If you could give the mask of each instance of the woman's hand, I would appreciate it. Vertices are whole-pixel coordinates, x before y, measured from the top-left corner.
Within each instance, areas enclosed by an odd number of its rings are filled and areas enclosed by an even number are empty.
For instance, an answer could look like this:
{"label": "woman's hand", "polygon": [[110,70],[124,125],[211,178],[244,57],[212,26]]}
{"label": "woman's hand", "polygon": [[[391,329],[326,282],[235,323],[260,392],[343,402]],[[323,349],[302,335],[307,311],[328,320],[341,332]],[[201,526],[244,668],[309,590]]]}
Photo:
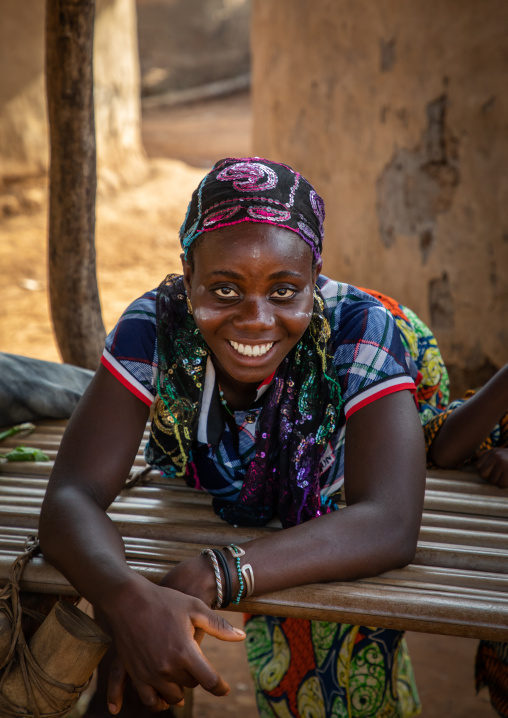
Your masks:
{"label": "woman's hand", "polygon": [[163,710],[170,705],[181,702],[183,698],[183,687],[193,687],[199,684],[206,690],[217,696],[226,695],[229,691],[228,685],[206,659],[199,646],[202,631],[222,640],[237,641],[245,639],[244,632],[233,627],[198,598],[165,586],[156,586],[140,576],[134,575],[133,579],[110,604],[102,607],[113,630],[118,658],[113,662],[108,691],[108,706],[114,715],[120,710],[127,671],[143,703],[153,711]]}
{"label": "woman's hand", "polygon": [[[105,369],[101,366],[72,416],[56,460],[41,513],[39,535],[44,556],[64,573],[79,594],[87,598],[106,618],[112,631],[120,661],[113,674],[110,692],[111,712],[120,711],[125,675],[124,665],[145,704],[156,711],[182,700],[182,687],[199,684],[216,695],[228,693],[228,686],[204,657],[194,636],[196,630],[202,630],[223,640],[242,641],[246,636],[232,627],[198,598],[173,589],[156,586],[130,569],[126,563],[124,545],[116,527],[106,513],[108,507],[123,487],[139,446],[148,415],[148,408]],[[213,571],[197,570],[203,581],[213,581]]]}
{"label": "woman's hand", "polygon": [[500,488],[508,488],[508,448],[498,447],[482,453],[475,463],[477,469],[482,479]]}

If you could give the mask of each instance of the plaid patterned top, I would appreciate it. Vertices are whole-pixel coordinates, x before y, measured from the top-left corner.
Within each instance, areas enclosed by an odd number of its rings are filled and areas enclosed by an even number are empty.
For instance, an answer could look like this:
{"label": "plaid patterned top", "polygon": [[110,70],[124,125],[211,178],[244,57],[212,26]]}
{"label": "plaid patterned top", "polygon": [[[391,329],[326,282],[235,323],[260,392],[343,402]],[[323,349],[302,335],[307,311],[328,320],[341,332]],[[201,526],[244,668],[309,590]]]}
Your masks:
{"label": "plaid patterned top", "polygon": [[[385,395],[406,389],[415,393],[415,382],[418,369],[403,341],[392,314],[375,298],[355,287],[333,281],[321,275],[317,282],[326,302],[331,329],[333,358],[344,400],[338,429],[321,458],[321,493],[324,504],[341,488],[344,478],[344,449],[346,421],[357,410]],[[245,471],[255,454],[255,436],[257,421],[271,377],[259,387],[256,399],[248,411],[235,411],[236,429],[228,423],[221,408],[218,387],[212,361],[208,359],[196,442],[192,454],[193,462],[197,470],[196,485],[215,496],[234,501],[240,492]],[[156,396],[157,350],[155,304],[157,290],[153,290],[136,300],[129,306],[107,338],[101,362],[132,392],[149,406]]]}

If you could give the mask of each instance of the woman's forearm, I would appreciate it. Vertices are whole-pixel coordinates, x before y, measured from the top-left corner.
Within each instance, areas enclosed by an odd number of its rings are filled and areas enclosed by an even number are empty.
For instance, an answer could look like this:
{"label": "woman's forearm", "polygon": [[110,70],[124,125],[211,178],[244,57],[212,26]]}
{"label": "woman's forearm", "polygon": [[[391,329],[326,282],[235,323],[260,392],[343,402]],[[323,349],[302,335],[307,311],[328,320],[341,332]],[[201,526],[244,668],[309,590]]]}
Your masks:
{"label": "woman's forearm", "polygon": [[45,558],[58,568],[81,595],[98,607],[109,601],[110,594],[131,578],[132,572],[126,562],[123,541],[112,521],[91,496],[71,486],[56,489],[46,500],[41,516],[39,535],[40,544]]}
{"label": "woman's forearm", "polygon": [[446,420],[440,429],[430,448],[429,457],[433,463],[444,468],[455,468],[472,456],[481,444],[488,436],[494,427],[508,410],[508,363],[483,387],[463,404],[455,409]]}
{"label": "woman's forearm", "polygon": [[[240,561],[252,565],[255,578],[255,596],[295,586],[330,581],[347,581],[378,574],[393,568],[399,568],[410,563],[415,554],[418,530],[408,531],[403,527],[403,522],[395,521],[395,512],[390,520],[389,515],[374,505],[363,504],[346,508],[295,527],[242,544],[247,554]],[[229,552],[225,552],[233,577],[233,592],[237,591],[239,585],[234,561]]]}
{"label": "woman's forearm", "polygon": [[106,512],[107,508],[122,488],[134,461],[146,424],[148,408],[126,389],[101,365],[72,416],[60,446],[41,511],[39,538],[44,556],[65,575],[79,593],[96,605],[103,603],[107,593],[133,576],[125,560],[123,541]]}

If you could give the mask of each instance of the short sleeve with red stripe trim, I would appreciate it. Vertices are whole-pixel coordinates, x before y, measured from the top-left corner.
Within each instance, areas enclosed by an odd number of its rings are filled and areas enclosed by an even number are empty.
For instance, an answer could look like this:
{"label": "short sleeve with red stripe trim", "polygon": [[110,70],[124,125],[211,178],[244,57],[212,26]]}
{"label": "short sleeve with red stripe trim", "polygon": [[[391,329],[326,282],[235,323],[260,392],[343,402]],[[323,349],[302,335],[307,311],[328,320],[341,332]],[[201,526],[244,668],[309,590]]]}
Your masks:
{"label": "short sleeve with red stripe trim", "polygon": [[133,302],[126,310],[114,328],[107,337],[104,351],[100,362],[128,389],[149,406],[153,403],[156,393],[156,381],[158,360],[156,330],[156,298],[157,290],[152,290]]}
{"label": "short sleeve with red stripe trim", "polygon": [[406,389],[415,394],[416,366],[411,364],[392,314],[376,299],[362,291],[350,285],[338,283],[321,276],[318,283],[327,305],[332,333],[332,348],[335,366],[341,386],[344,403],[344,411],[346,419],[357,410],[383,396]]}

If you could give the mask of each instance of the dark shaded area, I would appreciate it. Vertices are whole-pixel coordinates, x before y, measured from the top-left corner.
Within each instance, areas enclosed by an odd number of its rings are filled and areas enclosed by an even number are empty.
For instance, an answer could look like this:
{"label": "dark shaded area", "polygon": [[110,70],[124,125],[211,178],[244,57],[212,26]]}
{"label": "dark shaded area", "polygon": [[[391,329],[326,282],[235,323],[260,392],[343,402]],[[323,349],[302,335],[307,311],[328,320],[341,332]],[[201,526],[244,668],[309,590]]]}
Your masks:
{"label": "dark shaded area", "polygon": [[483,357],[483,361],[479,361],[477,365],[470,367],[465,367],[450,363],[447,365],[450,381],[450,396],[451,400],[463,397],[467,390],[478,388],[484,385],[488,380],[492,378],[499,368],[490,361],[487,357]]}
{"label": "dark shaded area", "polygon": [[396,57],[395,52],[396,42],[394,38],[389,41],[381,40],[380,42],[380,66],[381,72],[387,72],[391,70],[395,62]]}
{"label": "dark shaded area", "polygon": [[454,312],[453,299],[447,272],[443,272],[442,277],[429,281],[429,307],[432,327],[437,330],[445,330],[452,329],[454,325]]}

